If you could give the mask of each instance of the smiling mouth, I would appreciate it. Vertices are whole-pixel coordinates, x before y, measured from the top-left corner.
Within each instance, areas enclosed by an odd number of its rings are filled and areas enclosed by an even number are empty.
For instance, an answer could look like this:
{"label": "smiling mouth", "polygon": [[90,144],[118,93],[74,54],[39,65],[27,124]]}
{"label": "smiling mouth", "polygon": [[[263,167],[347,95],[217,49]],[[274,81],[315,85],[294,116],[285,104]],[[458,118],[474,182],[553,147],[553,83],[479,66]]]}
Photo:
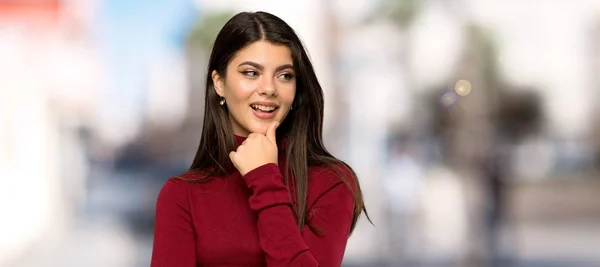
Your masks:
{"label": "smiling mouth", "polygon": [[274,106],[257,105],[253,104],[254,105],[250,105],[251,108],[257,111],[267,113],[272,113],[280,107]]}

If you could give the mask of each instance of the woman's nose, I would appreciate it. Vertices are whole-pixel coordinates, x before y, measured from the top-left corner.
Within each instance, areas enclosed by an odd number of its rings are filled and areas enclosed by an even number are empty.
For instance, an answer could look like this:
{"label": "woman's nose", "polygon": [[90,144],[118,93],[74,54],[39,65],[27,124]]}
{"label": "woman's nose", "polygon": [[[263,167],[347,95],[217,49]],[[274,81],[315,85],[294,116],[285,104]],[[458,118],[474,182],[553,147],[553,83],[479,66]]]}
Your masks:
{"label": "woman's nose", "polygon": [[277,96],[277,89],[273,79],[267,78],[269,79],[264,79],[264,81],[260,86],[259,90],[259,94],[269,96],[269,97],[273,96]]}

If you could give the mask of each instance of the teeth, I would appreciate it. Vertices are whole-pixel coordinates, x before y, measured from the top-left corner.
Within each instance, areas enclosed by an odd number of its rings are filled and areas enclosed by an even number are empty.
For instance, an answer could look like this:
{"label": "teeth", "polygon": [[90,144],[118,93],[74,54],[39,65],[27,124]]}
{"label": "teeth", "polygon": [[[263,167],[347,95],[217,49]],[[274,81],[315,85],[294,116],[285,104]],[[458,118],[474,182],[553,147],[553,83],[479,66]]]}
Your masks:
{"label": "teeth", "polygon": [[252,105],[250,106],[254,108],[255,109],[257,109],[263,111],[269,112],[274,110],[276,108],[273,106],[255,105]]}

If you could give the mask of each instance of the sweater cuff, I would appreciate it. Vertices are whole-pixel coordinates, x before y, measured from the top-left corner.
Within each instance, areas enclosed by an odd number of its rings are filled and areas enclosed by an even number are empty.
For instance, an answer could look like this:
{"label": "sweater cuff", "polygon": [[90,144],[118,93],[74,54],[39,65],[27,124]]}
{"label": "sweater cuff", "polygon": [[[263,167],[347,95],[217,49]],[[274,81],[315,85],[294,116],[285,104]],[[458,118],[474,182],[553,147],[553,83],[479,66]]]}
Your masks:
{"label": "sweater cuff", "polygon": [[278,165],[274,163],[269,163],[262,165],[246,173],[243,177],[247,185],[250,185],[254,180],[259,179],[263,176],[268,175],[275,174],[280,172]]}
{"label": "sweater cuff", "polygon": [[289,192],[286,186],[284,185],[282,176],[278,166],[274,163],[269,163],[254,169],[244,175],[243,178],[247,186],[251,189],[253,193],[249,200],[250,207],[257,212],[267,208],[280,205],[287,205],[292,206],[292,203]]}

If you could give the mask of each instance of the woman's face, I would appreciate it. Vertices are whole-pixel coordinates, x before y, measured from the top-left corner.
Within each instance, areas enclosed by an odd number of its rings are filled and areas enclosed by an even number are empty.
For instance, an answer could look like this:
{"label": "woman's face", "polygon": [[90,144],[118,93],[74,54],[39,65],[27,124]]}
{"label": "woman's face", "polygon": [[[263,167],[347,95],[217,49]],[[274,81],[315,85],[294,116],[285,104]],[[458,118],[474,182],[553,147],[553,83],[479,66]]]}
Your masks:
{"label": "woman's face", "polygon": [[225,77],[220,76],[215,70],[211,73],[217,94],[225,98],[227,108],[229,112],[229,119],[232,125],[234,134],[245,137],[252,133],[265,134],[268,127],[274,121],[282,122],[290,111],[296,91],[296,81],[294,68],[290,50],[287,46],[274,44],[261,40],[248,45],[236,53],[227,67]]}

